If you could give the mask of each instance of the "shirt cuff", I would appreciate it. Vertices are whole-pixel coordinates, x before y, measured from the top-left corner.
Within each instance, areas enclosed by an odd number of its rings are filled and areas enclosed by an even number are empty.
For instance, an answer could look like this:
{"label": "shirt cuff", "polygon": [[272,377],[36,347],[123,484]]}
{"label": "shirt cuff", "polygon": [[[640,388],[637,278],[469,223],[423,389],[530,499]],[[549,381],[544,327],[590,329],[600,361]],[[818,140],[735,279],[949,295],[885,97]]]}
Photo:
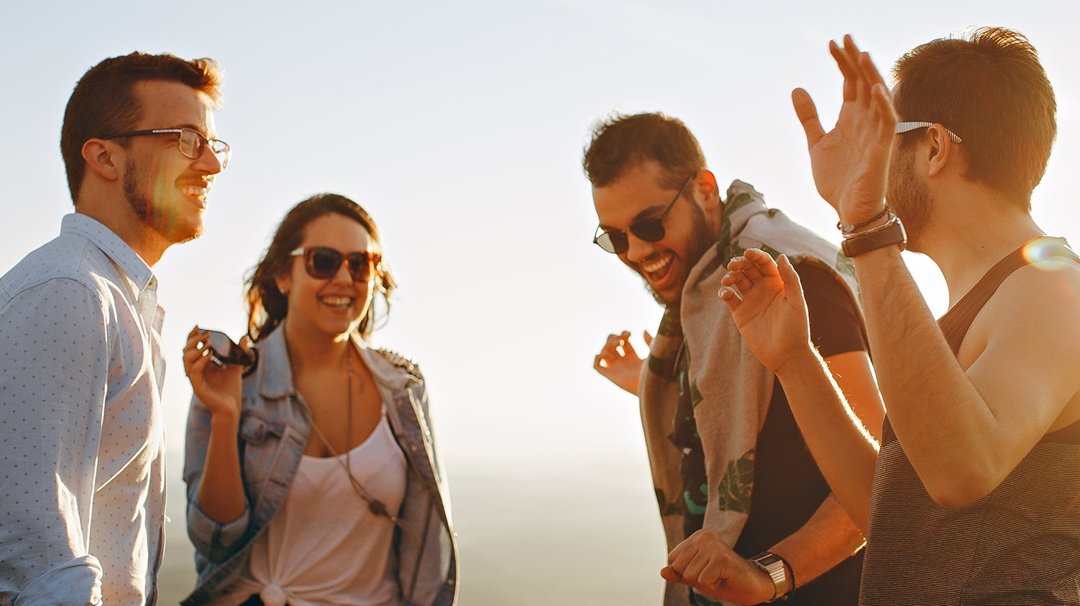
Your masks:
{"label": "shirt cuff", "polygon": [[102,604],[101,586],[102,570],[98,559],[91,555],[85,555],[64,562],[52,568],[32,581],[29,585],[20,592],[13,602],[14,606],[48,606],[59,604],[84,606],[89,605],[97,606]]}
{"label": "shirt cuff", "polygon": [[203,513],[196,503],[192,502],[188,506],[187,519],[189,534],[196,546],[211,562],[217,562],[225,559],[233,546],[244,534],[249,524],[250,510],[245,507],[244,512],[236,519],[224,524],[219,523]]}

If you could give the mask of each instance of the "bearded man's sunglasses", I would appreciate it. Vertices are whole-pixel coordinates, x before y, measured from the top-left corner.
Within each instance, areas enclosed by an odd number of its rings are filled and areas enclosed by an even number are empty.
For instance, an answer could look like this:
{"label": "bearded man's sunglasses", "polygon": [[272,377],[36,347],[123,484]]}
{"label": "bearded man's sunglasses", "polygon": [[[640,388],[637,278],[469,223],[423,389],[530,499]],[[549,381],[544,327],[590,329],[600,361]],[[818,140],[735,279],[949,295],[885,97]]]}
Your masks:
{"label": "bearded man's sunglasses", "polygon": [[[699,172],[695,171],[685,180],[675,196],[660,215],[634,218],[629,227],[629,232],[641,240],[648,242],[658,242],[665,237],[664,221],[671,209],[681,196],[686,187]],[[614,254],[624,254],[628,249],[629,244],[627,232],[621,230],[607,229],[598,226],[592,241],[605,251]]]}
{"label": "bearded man's sunglasses", "polygon": [[355,252],[346,254],[329,247],[301,247],[291,251],[290,256],[303,256],[306,273],[313,278],[323,280],[332,278],[339,270],[343,262],[347,262],[349,274],[355,282],[367,282],[381,265],[381,255],[365,251]]}

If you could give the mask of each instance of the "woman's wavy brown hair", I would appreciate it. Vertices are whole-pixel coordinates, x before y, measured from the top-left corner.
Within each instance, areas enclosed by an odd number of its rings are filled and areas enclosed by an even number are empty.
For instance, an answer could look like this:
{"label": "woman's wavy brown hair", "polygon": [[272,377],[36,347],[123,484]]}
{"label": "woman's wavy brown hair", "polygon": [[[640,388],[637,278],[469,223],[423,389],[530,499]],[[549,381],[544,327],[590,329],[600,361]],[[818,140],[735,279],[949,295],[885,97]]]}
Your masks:
{"label": "woman's wavy brown hair", "polygon": [[[356,221],[367,230],[375,242],[381,244],[378,228],[370,215],[359,204],[339,194],[322,193],[303,200],[288,212],[276,230],[272,241],[263,257],[246,278],[246,297],[249,309],[248,334],[255,341],[262,339],[281,324],[288,312],[288,299],[277,287],[276,279],[290,270],[291,252],[301,245],[307,226],[315,219],[328,214],[337,214]],[[388,315],[390,307],[390,295],[397,285],[389,271],[381,266],[376,269],[375,288],[367,313],[359,324],[358,333],[365,339],[374,331],[376,317],[375,294],[382,296]]]}

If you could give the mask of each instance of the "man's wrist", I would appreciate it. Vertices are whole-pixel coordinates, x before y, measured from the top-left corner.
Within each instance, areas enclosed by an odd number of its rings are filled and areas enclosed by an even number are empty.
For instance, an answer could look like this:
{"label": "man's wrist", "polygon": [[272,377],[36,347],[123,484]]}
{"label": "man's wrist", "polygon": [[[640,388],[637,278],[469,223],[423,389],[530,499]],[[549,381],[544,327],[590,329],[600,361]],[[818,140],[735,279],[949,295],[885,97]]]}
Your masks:
{"label": "man's wrist", "polygon": [[794,593],[794,576],[790,566],[782,557],[767,551],[749,559],[755,566],[769,577],[773,584],[774,594],[766,603],[787,599]]}
{"label": "man's wrist", "polygon": [[847,237],[861,231],[872,229],[887,222],[892,214],[891,208],[885,202],[878,211],[868,214],[863,213],[854,217],[841,217],[836,226],[843,236]]}
{"label": "man's wrist", "polygon": [[875,226],[863,228],[845,235],[840,248],[846,257],[854,258],[871,251],[886,247],[898,246],[902,251],[906,245],[906,233],[903,225],[899,218],[886,207],[886,218],[885,222]]}
{"label": "man's wrist", "polygon": [[773,374],[782,382],[787,378],[793,377],[810,369],[820,368],[822,363],[822,359],[811,342],[807,341],[805,346],[801,346],[793,350],[791,354],[783,362],[780,366],[773,370]]}

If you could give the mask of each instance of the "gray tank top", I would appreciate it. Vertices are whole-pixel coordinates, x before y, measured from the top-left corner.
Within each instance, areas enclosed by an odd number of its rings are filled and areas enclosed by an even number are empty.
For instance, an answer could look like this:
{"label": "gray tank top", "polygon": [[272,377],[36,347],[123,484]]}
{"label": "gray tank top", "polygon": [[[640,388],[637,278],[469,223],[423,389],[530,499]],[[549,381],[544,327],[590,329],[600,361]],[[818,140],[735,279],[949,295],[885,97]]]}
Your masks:
{"label": "gray tank top", "polygon": [[[933,502],[912,467],[886,418],[873,488],[868,538],[859,603],[867,606],[930,605],[1006,605],[1063,604],[1080,606],[1080,422],[1046,435],[994,491],[968,507],[948,510]],[[955,355],[974,318],[1006,278],[1016,270],[1032,262],[1021,247],[994,266],[965,297],[938,322]],[[1078,259],[1062,240],[1046,238],[1039,241],[1051,247],[1055,255]]]}

